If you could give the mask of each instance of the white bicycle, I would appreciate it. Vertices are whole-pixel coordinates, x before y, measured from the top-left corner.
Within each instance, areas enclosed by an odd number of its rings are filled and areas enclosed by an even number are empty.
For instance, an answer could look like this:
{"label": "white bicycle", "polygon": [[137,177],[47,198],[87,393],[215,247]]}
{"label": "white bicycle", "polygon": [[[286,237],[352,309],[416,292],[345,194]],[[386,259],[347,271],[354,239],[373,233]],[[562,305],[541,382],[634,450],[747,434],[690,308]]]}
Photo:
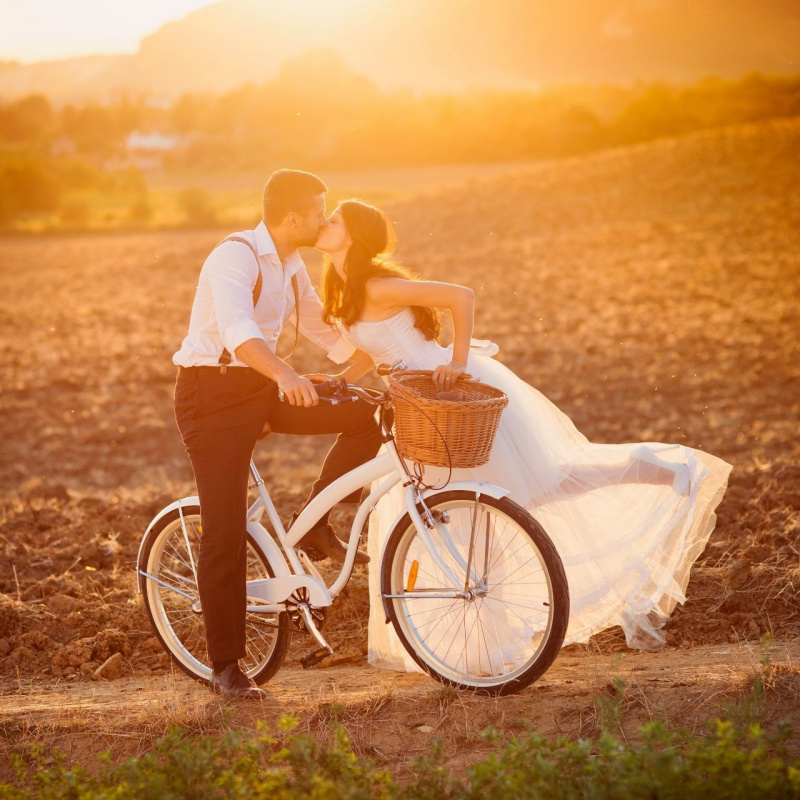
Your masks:
{"label": "white bicycle", "polygon": [[[405,488],[405,509],[393,523],[380,559],[380,589],[387,624],[391,623],[408,654],[427,674],[447,685],[491,695],[509,694],[528,686],[548,669],[563,644],[569,616],[569,597],[566,577],[556,549],[538,522],[499,486],[473,481],[452,482],[441,490],[425,486],[399,454],[385,416],[391,395],[359,386],[341,384],[320,400],[334,404],[361,399],[378,407],[385,448],[375,458],[337,479],[304,508],[287,533],[253,461],[250,467],[257,496],[247,513],[247,656],[239,662],[248,676],[260,685],[270,679],[282,665],[294,628],[310,633],[320,646],[302,661],[308,667],[333,652],[321,633],[327,609],[348,583],[369,514],[381,498],[400,481]],[[138,587],[158,639],[182,671],[204,683],[211,678],[195,569],[202,530],[198,496],[182,498],[163,509],[151,522],[143,537],[138,554]],[[346,496],[380,482],[359,505],[350,532],[345,560],[337,579],[329,587],[298,543],[323,515]],[[272,534],[260,523],[265,513]]]}

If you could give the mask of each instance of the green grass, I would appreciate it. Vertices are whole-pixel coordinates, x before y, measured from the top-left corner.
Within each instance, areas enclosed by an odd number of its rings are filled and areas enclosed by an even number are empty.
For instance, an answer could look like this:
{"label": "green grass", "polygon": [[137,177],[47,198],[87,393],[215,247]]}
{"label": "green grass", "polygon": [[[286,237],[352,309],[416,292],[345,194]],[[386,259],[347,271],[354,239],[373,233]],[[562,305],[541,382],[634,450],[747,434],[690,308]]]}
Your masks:
{"label": "green grass", "polygon": [[[65,189],[55,211],[22,214],[6,225],[6,230],[29,233],[50,233],[80,231],[157,230],[191,227],[218,227],[233,230],[255,227],[261,217],[261,196],[268,173],[235,173],[185,171],[176,173],[156,172],[142,177],[147,186],[140,193],[111,188]],[[459,184],[466,180],[497,176],[525,168],[521,163],[498,163],[454,166],[405,167],[320,173],[329,188],[325,202],[330,212],[343,198],[355,196],[379,205]],[[204,198],[211,215],[198,214],[197,198]],[[187,193],[194,196],[195,202],[187,201]]]}
{"label": "green grass", "polygon": [[697,737],[669,730],[662,721],[642,726],[635,746],[606,731],[594,740],[548,739],[535,732],[504,741],[491,729],[482,735],[495,752],[456,776],[444,766],[440,747],[435,744],[428,756],[414,762],[411,779],[398,782],[385,768],[355,755],[342,728],[336,726],[333,744],[325,747],[311,735],[295,733],[297,720],[287,716],[271,732],[260,722],[255,731],[233,731],[223,737],[191,736],[179,729],[169,732],[146,756],[113,766],[108,755],[101,756],[97,774],[66,766],[64,756],[48,754],[35,745],[14,756],[17,778],[14,784],[0,784],[0,796],[13,800],[36,798],[136,798],[142,800],[236,798],[282,800],[286,798],[385,798],[389,800],[484,800],[498,798],[541,800],[603,799],[718,800],[800,797],[800,759],[792,758],[787,749],[793,731],[783,724],[769,737],[756,722],[745,726],[729,721],[716,721],[707,736]]}

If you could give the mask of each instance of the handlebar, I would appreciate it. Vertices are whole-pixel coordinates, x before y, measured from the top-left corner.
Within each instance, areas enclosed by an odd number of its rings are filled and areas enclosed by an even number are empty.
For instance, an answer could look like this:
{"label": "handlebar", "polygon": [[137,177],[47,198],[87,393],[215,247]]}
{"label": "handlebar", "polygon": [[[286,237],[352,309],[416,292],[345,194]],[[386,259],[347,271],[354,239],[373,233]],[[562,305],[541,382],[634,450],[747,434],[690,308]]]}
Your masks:
{"label": "handlebar", "polygon": [[[344,379],[332,379],[326,382],[313,384],[320,401],[335,405],[356,402],[361,399],[372,405],[380,405],[389,401],[389,393],[347,383]],[[286,400],[284,392],[279,392],[279,398],[282,403]]]}
{"label": "handlebar", "polygon": [[[373,405],[380,405],[389,401],[390,397],[388,392],[382,392],[353,384],[349,384],[342,378],[335,378],[314,385],[319,399],[332,405],[337,405],[350,402],[356,402],[359,398]],[[403,360],[393,365],[382,364],[377,366],[376,370],[379,376],[387,376],[395,372],[405,370],[407,365]],[[285,394],[279,390],[279,402],[285,402]]]}

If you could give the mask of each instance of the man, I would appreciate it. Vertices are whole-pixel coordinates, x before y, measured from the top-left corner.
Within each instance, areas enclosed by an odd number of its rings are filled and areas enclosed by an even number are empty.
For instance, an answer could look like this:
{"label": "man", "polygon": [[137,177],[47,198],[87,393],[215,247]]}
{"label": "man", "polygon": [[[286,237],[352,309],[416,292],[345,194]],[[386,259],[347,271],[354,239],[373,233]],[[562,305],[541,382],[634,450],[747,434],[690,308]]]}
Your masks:
{"label": "man", "polygon": [[[299,330],[337,362],[352,351],[321,318],[321,305],[296,248],[314,245],[324,221],[324,182],[310,173],[282,169],[271,176],[264,189],[263,221],[253,230],[235,234],[247,241],[224,241],[213,250],[202,267],[192,309],[188,334],[172,360],[179,368],[175,392],[175,417],[193,468],[201,507],[202,534],[198,563],[198,582],[209,656],[213,666],[211,691],[228,696],[256,698],[265,694],[239,670],[238,659],[245,655],[246,573],[246,519],[249,464],[254,446],[263,430],[293,434],[340,433],[309,496],[309,500],[337,478],[373,457],[380,447],[380,433],[371,407],[363,402],[334,406],[320,405],[313,383],[276,355],[276,344],[284,323],[294,310],[297,291]],[[308,554],[342,561],[346,550],[330,526],[326,515],[302,540]],[[359,552],[361,564],[369,559]],[[278,401],[281,391],[287,402]]]}

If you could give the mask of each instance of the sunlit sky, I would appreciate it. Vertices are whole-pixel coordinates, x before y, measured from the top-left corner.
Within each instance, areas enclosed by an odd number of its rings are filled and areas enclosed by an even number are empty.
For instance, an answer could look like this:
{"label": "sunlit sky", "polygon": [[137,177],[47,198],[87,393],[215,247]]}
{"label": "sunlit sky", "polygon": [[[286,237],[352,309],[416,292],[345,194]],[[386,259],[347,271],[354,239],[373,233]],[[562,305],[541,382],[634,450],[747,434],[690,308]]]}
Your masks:
{"label": "sunlit sky", "polygon": [[181,18],[193,10],[212,4],[216,0],[0,0],[0,60],[15,60],[26,62],[70,57],[89,54],[135,52],[142,37],[153,32],[168,21]]}

